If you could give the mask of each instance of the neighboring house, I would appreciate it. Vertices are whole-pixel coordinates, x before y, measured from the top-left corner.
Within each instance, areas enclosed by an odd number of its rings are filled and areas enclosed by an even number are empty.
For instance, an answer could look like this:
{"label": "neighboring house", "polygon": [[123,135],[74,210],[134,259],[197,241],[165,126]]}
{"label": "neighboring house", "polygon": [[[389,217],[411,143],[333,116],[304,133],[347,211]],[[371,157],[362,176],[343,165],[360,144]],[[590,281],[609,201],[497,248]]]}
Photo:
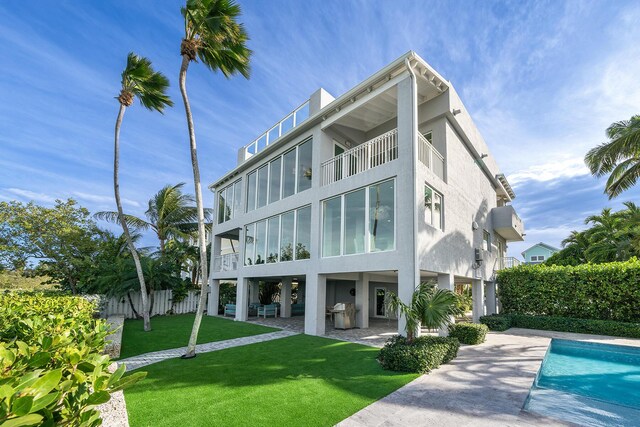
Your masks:
{"label": "neighboring house", "polygon": [[546,260],[552,255],[560,250],[550,245],[541,242],[536,244],[522,252],[523,259],[526,264],[538,264],[542,263]]}
{"label": "neighboring house", "polygon": [[[481,314],[496,312],[494,277],[509,241],[523,240],[523,223],[509,204],[515,195],[452,85],[411,51],[336,99],[320,88],[311,98],[250,144],[239,149],[237,166],[209,187],[216,193],[216,219],[213,230],[210,308],[218,305],[219,281],[237,280],[237,320],[247,320],[249,303],[255,301],[259,281],[282,283],[282,317],[291,316],[290,298],[292,286],[297,286],[297,310],[304,303],[305,334],[324,335],[326,307],[339,302],[354,302],[357,308],[356,327],[368,328],[370,317],[385,317],[384,296],[391,290],[407,302],[418,282],[432,279],[442,288],[453,290],[456,284],[472,284],[475,321]],[[231,239],[237,252],[223,255],[223,241]],[[401,318],[397,328],[402,332],[405,326]]]}

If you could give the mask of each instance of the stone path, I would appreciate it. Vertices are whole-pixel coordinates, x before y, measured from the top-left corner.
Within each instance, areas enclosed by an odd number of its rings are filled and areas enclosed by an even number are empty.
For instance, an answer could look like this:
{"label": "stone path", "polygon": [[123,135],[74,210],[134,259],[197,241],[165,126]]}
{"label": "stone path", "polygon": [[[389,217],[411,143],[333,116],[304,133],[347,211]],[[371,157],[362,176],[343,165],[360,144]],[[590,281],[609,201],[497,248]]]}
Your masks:
{"label": "stone path", "polygon": [[[206,353],[241,346],[268,341],[291,336],[299,334],[296,332],[283,330],[275,332],[257,335],[201,344],[196,346],[196,353]],[[117,361],[126,365],[128,372],[142,367],[168,359],[177,358],[186,353],[186,347],[177,348],[147,353]]]}

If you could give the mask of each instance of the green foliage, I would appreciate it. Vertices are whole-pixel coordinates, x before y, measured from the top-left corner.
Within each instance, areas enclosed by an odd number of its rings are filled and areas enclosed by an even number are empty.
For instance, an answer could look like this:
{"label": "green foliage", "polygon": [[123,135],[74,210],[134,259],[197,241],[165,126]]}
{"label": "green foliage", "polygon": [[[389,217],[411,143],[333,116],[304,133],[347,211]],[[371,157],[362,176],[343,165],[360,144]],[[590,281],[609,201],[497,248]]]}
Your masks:
{"label": "green foliage", "polygon": [[162,73],[154,71],[150,60],[130,52],[127,58],[127,63],[125,68],[121,75],[122,91],[137,96],[143,106],[148,109],[162,112],[166,106],[171,106],[174,104],[166,93],[169,86],[169,80]]}
{"label": "green foliage", "polygon": [[503,330],[501,329],[493,329],[493,325],[501,326],[507,324],[513,327],[529,329],[548,330],[553,331],[590,334],[616,336],[634,338],[640,338],[640,323],[621,322],[606,320],[600,320],[582,319],[554,316],[536,316],[516,314],[501,314],[481,317],[480,321],[488,325],[491,330]]}
{"label": "green foliage", "polygon": [[53,425],[94,426],[101,424],[100,415],[95,406],[108,401],[111,393],[134,383],[144,377],[144,372],[124,377],[124,365],[110,374],[108,368],[111,364],[109,357],[101,354],[109,331],[108,325],[102,320],[94,319],[95,305],[83,298],[67,296],[47,296],[36,293],[5,293],[0,296],[0,399],[0,424],[17,426],[38,424]]}
{"label": "green foliage", "polygon": [[449,336],[453,338],[457,338],[460,343],[472,345],[480,344],[484,342],[489,329],[486,324],[460,323],[449,325]]}
{"label": "green foliage", "polygon": [[441,365],[447,363],[456,357],[460,344],[456,338],[450,337],[440,337],[424,336],[416,338],[411,341],[404,337],[400,336],[395,336],[388,340],[380,351],[378,359],[384,369],[403,372],[407,372],[426,373],[437,368]]}
{"label": "green foliage", "polygon": [[219,305],[218,309],[220,313],[223,309],[225,304],[235,304],[236,300],[236,285],[232,283],[226,282],[222,282],[219,286]]}
{"label": "green foliage", "polygon": [[500,271],[497,276],[498,292],[504,313],[556,316],[628,322],[640,322],[640,314],[640,261],[634,258],[628,261],[603,264],[587,264],[576,266],[552,266],[540,265],[534,266],[526,265]]}
{"label": "green foliage", "polygon": [[487,316],[480,316],[479,322],[487,326],[489,330],[494,331],[505,331],[511,327],[511,315],[494,314]]}
{"label": "green foliage", "polygon": [[50,290],[54,289],[54,285],[50,283],[48,277],[26,275],[22,272],[12,271],[0,271],[0,289],[33,291],[44,290]]}

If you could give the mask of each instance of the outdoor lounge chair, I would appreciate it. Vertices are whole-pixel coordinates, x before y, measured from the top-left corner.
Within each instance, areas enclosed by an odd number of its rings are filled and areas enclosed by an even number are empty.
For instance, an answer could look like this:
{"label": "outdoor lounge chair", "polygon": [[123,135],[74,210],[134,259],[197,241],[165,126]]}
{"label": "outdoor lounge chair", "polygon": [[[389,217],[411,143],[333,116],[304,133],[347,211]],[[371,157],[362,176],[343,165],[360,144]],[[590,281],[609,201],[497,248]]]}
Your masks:
{"label": "outdoor lounge chair", "polygon": [[228,315],[235,317],[236,313],[236,305],[234,304],[225,304],[224,310],[224,314],[222,314],[226,317]]}
{"label": "outdoor lounge chair", "polygon": [[262,316],[265,318],[268,316],[272,316],[277,317],[278,315],[278,305],[276,304],[269,304],[258,308],[258,317]]}
{"label": "outdoor lounge chair", "polygon": [[249,305],[248,310],[248,315],[250,316],[254,316],[258,315],[258,309],[263,305],[259,303],[253,303]]}

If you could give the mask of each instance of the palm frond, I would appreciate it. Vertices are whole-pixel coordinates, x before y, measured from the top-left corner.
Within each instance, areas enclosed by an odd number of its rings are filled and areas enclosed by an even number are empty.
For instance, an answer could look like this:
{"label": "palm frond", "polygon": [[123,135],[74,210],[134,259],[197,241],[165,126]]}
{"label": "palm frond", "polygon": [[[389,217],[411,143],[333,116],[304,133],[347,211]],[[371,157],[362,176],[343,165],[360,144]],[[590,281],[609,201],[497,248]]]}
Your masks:
{"label": "palm frond", "polygon": [[143,106],[150,110],[155,110],[162,113],[165,107],[174,105],[170,98],[166,93],[169,86],[169,80],[162,73],[154,71],[150,60],[130,52],[127,58],[127,64],[125,69],[122,73],[122,86],[123,90],[129,91],[137,96]]}
{"label": "palm frond", "polygon": [[634,186],[637,181],[640,177],[640,158],[630,158],[620,163],[614,168],[609,177],[606,184],[605,191],[610,199],[611,199],[619,195],[624,191]]}
{"label": "palm frond", "polygon": [[[151,224],[137,217],[130,215],[125,214],[124,219],[128,226],[137,230],[146,230],[150,228]],[[103,220],[112,223],[116,224],[120,224],[118,212],[108,211],[102,211],[94,214],[93,217],[97,220]]]}

